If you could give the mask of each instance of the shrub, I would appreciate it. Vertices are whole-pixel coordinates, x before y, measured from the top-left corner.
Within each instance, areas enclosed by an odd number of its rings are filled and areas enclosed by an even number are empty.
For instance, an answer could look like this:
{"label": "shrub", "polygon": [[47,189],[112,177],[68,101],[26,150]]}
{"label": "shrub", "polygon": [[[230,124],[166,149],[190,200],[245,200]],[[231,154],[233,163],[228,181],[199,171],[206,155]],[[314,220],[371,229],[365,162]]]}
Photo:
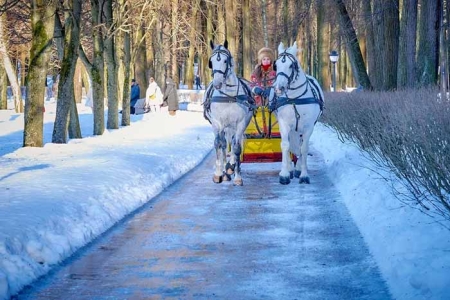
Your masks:
{"label": "shrub", "polygon": [[437,214],[450,221],[450,152],[449,148],[450,136],[450,102],[446,100],[442,101],[437,97],[438,89],[421,89],[390,92],[330,93],[326,95],[326,108],[322,119],[323,123],[336,129],[341,139],[355,142],[377,165],[387,168],[397,176],[409,191],[408,195],[401,195],[400,199],[409,204],[419,204],[422,210]]}

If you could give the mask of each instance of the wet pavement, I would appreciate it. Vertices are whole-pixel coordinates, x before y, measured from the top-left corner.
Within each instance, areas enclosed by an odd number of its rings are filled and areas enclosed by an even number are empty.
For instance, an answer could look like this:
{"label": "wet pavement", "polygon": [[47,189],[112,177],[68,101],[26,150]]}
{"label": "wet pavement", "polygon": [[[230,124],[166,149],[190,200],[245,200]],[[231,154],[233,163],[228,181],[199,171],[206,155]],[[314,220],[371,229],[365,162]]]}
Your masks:
{"label": "wet pavement", "polygon": [[313,150],[309,163],[311,185],[300,185],[296,179],[288,187],[278,184],[279,163],[257,164],[243,164],[244,187],[235,187],[229,181],[219,185],[212,182],[214,157],[211,153],[203,163],[163,192],[134,214],[123,221],[30,287],[26,288],[17,298],[22,299],[391,299],[387,287],[356,226],[328,177],[321,154]]}

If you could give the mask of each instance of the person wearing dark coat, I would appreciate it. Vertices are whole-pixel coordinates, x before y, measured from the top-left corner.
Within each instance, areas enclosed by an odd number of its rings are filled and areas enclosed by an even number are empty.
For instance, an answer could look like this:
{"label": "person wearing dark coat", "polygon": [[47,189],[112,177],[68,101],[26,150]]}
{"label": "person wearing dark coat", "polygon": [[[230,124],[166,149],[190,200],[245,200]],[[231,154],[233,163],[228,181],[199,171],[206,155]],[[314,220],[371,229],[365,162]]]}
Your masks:
{"label": "person wearing dark coat", "polygon": [[177,110],[179,109],[179,100],[177,92],[176,86],[172,78],[168,76],[166,79],[166,85],[164,94],[163,99],[164,102],[167,102],[169,114],[171,115],[175,115]]}
{"label": "person wearing dark coat", "polygon": [[199,75],[196,75],[195,80],[196,89],[200,90],[201,88],[201,81]]}
{"label": "person wearing dark coat", "polygon": [[132,79],[131,85],[131,89],[130,106],[130,114],[134,114],[135,112],[135,107],[134,107],[140,96],[140,89],[139,85],[136,81],[135,79]]}

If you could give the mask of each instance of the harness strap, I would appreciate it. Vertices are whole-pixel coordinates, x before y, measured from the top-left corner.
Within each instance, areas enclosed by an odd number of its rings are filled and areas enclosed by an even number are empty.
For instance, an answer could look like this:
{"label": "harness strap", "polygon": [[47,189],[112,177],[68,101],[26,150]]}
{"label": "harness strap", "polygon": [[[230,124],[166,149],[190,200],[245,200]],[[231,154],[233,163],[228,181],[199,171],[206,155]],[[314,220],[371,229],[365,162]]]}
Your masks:
{"label": "harness strap", "polygon": [[294,110],[295,111],[296,123],[295,131],[298,131],[298,125],[300,118],[300,114],[299,114],[297,109],[295,105],[296,104],[293,104]]}
{"label": "harness strap", "polygon": [[243,88],[246,94],[238,95],[229,95],[223,92],[219,91],[222,96],[213,96],[214,89],[211,82],[206,90],[206,96],[204,101],[202,104],[204,108],[204,118],[211,123],[211,121],[208,117],[207,112],[210,112],[211,102],[222,103],[237,103],[242,105],[246,107],[251,111],[255,110],[258,107],[255,105],[255,101],[253,97],[250,89],[243,79],[237,77],[239,83]]}
{"label": "harness strap", "polygon": [[312,104],[316,103],[319,104],[316,98],[312,97],[306,98],[293,98],[293,99],[285,97],[278,97],[280,98],[276,98],[273,102],[271,106],[271,110],[273,111],[278,109],[279,107],[290,104],[297,105],[301,105]]}

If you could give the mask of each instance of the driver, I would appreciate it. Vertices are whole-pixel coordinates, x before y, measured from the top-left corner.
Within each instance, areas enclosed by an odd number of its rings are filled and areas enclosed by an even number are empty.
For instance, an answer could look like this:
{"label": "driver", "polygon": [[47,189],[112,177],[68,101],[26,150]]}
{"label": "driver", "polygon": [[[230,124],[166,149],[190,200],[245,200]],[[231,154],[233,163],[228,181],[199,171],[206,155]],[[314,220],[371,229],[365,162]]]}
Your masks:
{"label": "driver", "polygon": [[[271,48],[263,47],[258,52],[257,59],[258,57],[258,63],[255,68],[251,76],[251,88],[258,86],[264,89],[271,86],[276,76],[276,73],[273,68],[274,52]],[[257,105],[259,106],[263,105],[267,105],[267,99],[262,100],[260,96],[255,96],[255,100]]]}

